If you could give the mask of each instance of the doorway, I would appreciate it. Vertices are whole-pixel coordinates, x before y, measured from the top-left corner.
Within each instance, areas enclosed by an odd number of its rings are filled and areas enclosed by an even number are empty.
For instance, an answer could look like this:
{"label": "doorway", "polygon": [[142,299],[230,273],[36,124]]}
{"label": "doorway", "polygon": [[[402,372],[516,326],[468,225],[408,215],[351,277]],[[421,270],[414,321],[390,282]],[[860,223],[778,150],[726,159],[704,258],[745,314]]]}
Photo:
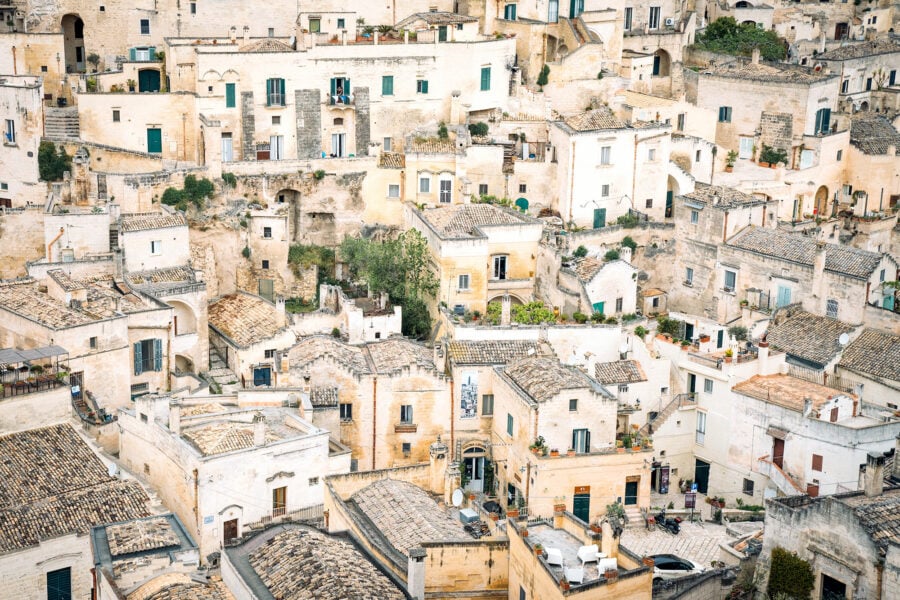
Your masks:
{"label": "doorway", "polygon": [[147,128],[147,153],[162,153],[162,137],[160,128]]}
{"label": "doorway", "polygon": [[573,514],[587,524],[590,518],[590,493],[584,494],[574,494],[573,499]]}
{"label": "doorway", "polygon": [[708,488],[710,463],[699,459],[695,459],[695,482],[697,486],[697,490],[699,493],[706,494],[708,493]]}
{"label": "doorway", "polygon": [[593,228],[597,229],[605,227],[606,221],[606,208],[598,208],[593,210]]}
{"label": "doorway", "polygon": [[633,505],[637,505],[638,501],[638,486],[639,482],[635,480],[636,481],[626,481],[625,487],[624,504],[625,506]]}
{"label": "doorway", "polygon": [[160,71],[152,69],[143,69],[138,71],[138,92],[159,92],[161,88],[160,83]]}
{"label": "doorway", "polygon": [[783,468],[783,463],[784,451],[785,443],[783,439],[773,438],[772,462],[780,468]]}
{"label": "doorway", "polygon": [[64,37],[64,43],[65,65],[67,73],[76,72],[85,72],[84,37],[84,24],[82,19],[76,14],[66,14],[61,21],[61,26]]}
{"label": "doorway", "polygon": [[822,577],[822,591],[821,596],[822,600],[845,600],[847,596],[847,588],[846,584],[835,579],[827,575],[823,574]]}
{"label": "doorway", "polygon": [[474,457],[468,457],[464,459],[464,465],[467,482],[465,488],[468,491],[479,493],[484,491],[484,472],[485,456],[476,456]]}
{"label": "doorway", "polygon": [[692,394],[696,393],[696,381],[697,379],[696,374],[688,373],[687,383],[688,391],[691,395]]}
{"label": "doorway", "polygon": [[233,146],[232,133],[228,132],[223,132],[221,135],[221,141],[222,153],[221,162],[233,162]]}
{"label": "doorway", "polygon": [[332,157],[340,158],[346,156],[346,134],[342,133],[332,134]]}
{"label": "doorway", "polygon": [[223,525],[223,542],[227,545],[231,541],[238,537],[238,519],[230,519],[232,520],[225,521]]}

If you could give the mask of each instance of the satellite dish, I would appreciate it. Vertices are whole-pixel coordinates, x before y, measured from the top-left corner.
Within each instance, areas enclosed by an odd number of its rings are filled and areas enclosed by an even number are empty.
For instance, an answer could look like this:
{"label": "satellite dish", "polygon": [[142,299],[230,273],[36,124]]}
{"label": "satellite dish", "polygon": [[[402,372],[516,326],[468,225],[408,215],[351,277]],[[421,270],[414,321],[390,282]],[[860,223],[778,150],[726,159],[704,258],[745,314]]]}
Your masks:
{"label": "satellite dish", "polygon": [[846,333],[842,333],[839,338],[839,344],[842,346],[846,346],[849,341],[849,335]]}
{"label": "satellite dish", "polygon": [[619,348],[619,353],[621,354],[625,354],[629,351],[629,347],[627,343],[623,343]]}
{"label": "satellite dish", "polygon": [[118,473],[118,469],[117,464],[113,463],[108,465],[108,475],[111,477],[116,477]]}
{"label": "satellite dish", "polygon": [[457,489],[452,493],[451,500],[454,507],[459,507],[463,502],[464,498],[464,494],[461,489]]}

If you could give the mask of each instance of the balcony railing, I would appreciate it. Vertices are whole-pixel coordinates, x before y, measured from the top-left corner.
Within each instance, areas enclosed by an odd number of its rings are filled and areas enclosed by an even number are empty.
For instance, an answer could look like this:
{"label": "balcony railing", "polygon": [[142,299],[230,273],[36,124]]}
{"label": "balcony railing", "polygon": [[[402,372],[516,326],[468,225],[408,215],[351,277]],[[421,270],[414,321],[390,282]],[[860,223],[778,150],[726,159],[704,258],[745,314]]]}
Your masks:
{"label": "balcony railing", "polygon": [[42,392],[66,386],[68,385],[68,381],[59,380],[56,375],[49,374],[39,376],[25,380],[21,380],[2,384],[2,393],[0,397],[6,398]]}
{"label": "balcony railing", "polygon": [[395,433],[415,433],[417,430],[417,424],[413,423],[396,423],[394,427]]}

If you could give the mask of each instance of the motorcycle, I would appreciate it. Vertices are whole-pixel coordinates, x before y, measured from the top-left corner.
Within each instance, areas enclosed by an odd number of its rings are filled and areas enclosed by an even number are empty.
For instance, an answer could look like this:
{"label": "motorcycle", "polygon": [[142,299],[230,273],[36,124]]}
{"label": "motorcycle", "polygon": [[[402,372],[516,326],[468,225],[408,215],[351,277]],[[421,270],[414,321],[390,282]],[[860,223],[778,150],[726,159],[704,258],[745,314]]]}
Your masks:
{"label": "motorcycle", "polygon": [[658,527],[663,530],[668,532],[673,535],[677,535],[680,531],[680,523],[683,520],[677,517],[672,518],[666,517],[665,508],[653,517]]}

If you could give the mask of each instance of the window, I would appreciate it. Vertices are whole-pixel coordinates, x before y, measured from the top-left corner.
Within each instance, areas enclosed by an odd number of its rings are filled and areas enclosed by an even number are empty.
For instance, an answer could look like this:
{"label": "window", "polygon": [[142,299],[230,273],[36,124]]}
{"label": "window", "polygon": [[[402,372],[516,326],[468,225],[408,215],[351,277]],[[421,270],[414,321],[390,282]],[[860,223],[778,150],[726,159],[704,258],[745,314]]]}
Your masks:
{"label": "window", "polygon": [[839,162],[842,160],[842,150],[837,150],[836,157],[836,161]]}
{"label": "window", "polygon": [[508,257],[505,255],[493,256],[493,279],[505,280],[507,277],[507,261]]}
{"label": "window", "polygon": [[655,148],[652,148],[648,149],[648,161],[652,162],[655,161],[656,157],[656,150]]}
{"label": "window", "polygon": [[611,165],[611,146],[602,146],[600,155],[601,159],[600,164],[603,165]]}
{"label": "window", "polygon": [[624,10],[624,30],[627,31],[631,30],[632,26],[633,18],[633,7],[626,7]]}
{"label": "window", "polygon": [[491,66],[481,67],[480,82],[480,91],[489,91],[491,88]]}
{"label": "window", "polygon": [[488,184],[479,184],[479,195],[487,195],[488,193]]}
{"label": "window", "polygon": [[120,122],[120,110],[116,109],[115,108],[112,112],[112,121],[115,122]]}
{"label": "window", "polygon": [[830,108],[824,108],[818,110],[816,114],[815,129],[815,134],[827,134],[830,129]]}
{"label": "window", "polygon": [[337,28],[340,29],[345,29],[346,27],[344,18],[338,18],[337,21]]}
{"label": "window", "polygon": [[706,418],[707,416],[705,412],[698,411],[696,417],[697,417],[696,428],[696,443],[703,445],[705,440],[706,426]]}
{"label": "window", "polygon": [[442,203],[450,203],[452,199],[452,182],[449,180],[440,180],[439,201]]}
{"label": "window", "polygon": [[151,241],[151,255],[160,255],[161,253],[161,241]]}
{"label": "window", "polygon": [[195,2],[190,2],[190,14],[196,14],[197,12],[197,3]]}
{"label": "window", "polygon": [[465,290],[469,290],[470,278],[469,274],[462,274],[458,276],[458,290],[462,291]]}
{"label": "window", "polygon": [[726,292],[733,292],[736,287],[736,273],[733,271],[725,270],[724,277],[724,287]]}
{"label": "window", "polygon": [[5,122],[5,142],[11,144],[15,143],[16,141],[15,121],[11,119],[7,119]]}
{"label": "window", "polygon": [[319,485],[320,481],[319,477],[311,477],[313,478],[308,478],[308,485],[309,487],[313,487]]}
{"label": "window", "polygon": [[513,3],[504,5],[504,19],[512,21],[516,19],[517,5]]}
{"label": "window", "polygon": [[891,70],[889,74],[889,81],[888,85],[890,86],[894,86],[896,82],[896,75],[897,71],[895,70]]}
{"label": "window", "polygon": [[754,492],[754,480],[745,478],[743,480],[743,486],[742,490],[744,494],[749,496],[753,496]]}
{"label": "window", "polygon": [[413,424],[413,405],[401,405],[400,409],[400,419],[401,423],[408,424]]}
{"label": "window", "polygon": [[610,185],[608,184],[604,184],[602,185],[601,186],[601,197],[609,197],[610,193]]}
{"label": "window", "polygon": [[569,402],[569,411],[574,412],[578,410],[578,400],[576,399],[570,399]]}
{"label": "window", "polygon": [[389,198],[399,198],[400,194],[400,188],[399,184],[389,184],[388,189],[388,194],[387,194]]}
{"label": "window", "polygon": [[149,19],[140,19],[140,35],[150,35],[150,23]]}
{"label": "window", "polygon": [[694,271],[692,268],[688,267],[685,271],[685,284],[691,286],[693,281]]}
{"label": "window", "polygon": [[649,21],[648,23],[649,29],[658,29],[660,24],[660,14],[661,10],[660,7],[650,7],[649,17]]}
{"label": "window", "polygon": [[387,137],[383,138],[383,145],[384,151],[388,152],[392,151],[392,138],[390,137]]}
{"label": "window", "polygon": [[160,339],[147,339],[133,344],[134,364],[134,374],[138,375],[148,371],[162,371],[162,343]]}
{"label": "window", "polygon": [[422,176],[419,180],[419,193],[430,193],[430,176]]}
{"label": "window", "polygon": [[264,269],[269,269],[270,267],[270,261],[268,260],[262,260],[261,263],[261,268]]}
{"label": "window", "polygon": [[588,429],[574,429],[572,433],[572,447],[576,453],[586,453],[590,451],[590,433]]}
{"label": "window", "polygon": [[697,224],[699,221],[699,212],[695,210],[692,210],[690,214],[690,223],[693,224]]}
{"label": "window", "polygon": [[879,280],[880,282],[884,282],[886,277],[886,269],[881,269],[879,275]]}
{"label": "window", "polygon": [[645,202],[645,208],[649,209],[652,208],[653,204],[653,200],[652,198],[648,198]]}
{"label": "window", "polygon": [[849,80],[850,79],[845,79],[842,81],[841,88],[841,93],[845,94],[848,92]]}
{"label": "window", "polygon": [[700,162],[702,157],[702,152],[701,150],[697,150],[695,154],[695,162]]}
{"label": "window", "polygon": [[382,96],[392,96],[394,92],[393,93],[393,88],[394,80],[393,76],[388,75],[382,77]]}
{"label": "window", "polygon": [[404,457],[409,457],[411,453],[411,443],[402,443],[402,446],[401,446]]}
{"label": "window", "polygon": [[527,184],[521,183],[519,185],[519,193],[521,193],[523,194],[527,192]]}
{"label": "window", "polygon": [[507,432],[508,436],[512,437],[513,436],[514,426],[514,418],[511,414],[507,414]]}
{"label": "window", "polygon": [[417,88],[416,90],[418,94],[428,94],[428,80],[417,80]]}
{"label": "window", "polygon": [[281,123],[281,116],[273,116],[272,119],[272,125],[280,125]]}
{"label": "window", "polygon": [[713,380],[706,378],[704,380],[704,392],[706,393],[710,393],[710,395],[713,391],[713,384],[714,386]]}
{"label": "window", "polygon": [[285,80],[281,78],[271,78],[267,80],[267,106],[285,106]]}
{"label": "window", "polygon": [[321,19],[317,17],[310,17],[309,22],[309,31],[312,33],[317,33],[321,32]]}
{"label": "window", "polygon": [[280,160],[284,158],[284,135],[274,135],[270,137],[270,160]]}
{"label": "window", "polygon": [[263,227],[263,238],[267,239],[271,239],[272,237],[272,228],[270,227]]}
{"label": "window", "polygon": [[618,392],[622,394],[627,393],[629,388],[627,384],[619,384],[618,387]]}
{"label": "window", "polygon": [[494,394],[483,394],[482,397],[482,416],[492,416],[494,408]]}
{"label": "window", "polygon": [[98,345],[98,338],[95,336],[93,336],[89,338],[89,345],[90,349],[97,349]]}
{"label": "window", "polygon": [[732,107],[724,106],[719,108],[718,121],[721,122],[731,122],[732,118]]}
{"label": "window", "polygon": [[615,312],[620,313],[618,312],[622,312],[623,308],[623,299],[624,298],[620,297],[616,298],[615,305]]}
{"label": "window", "polygon": [[352,412],[353,405],[350,403],[342,403],[339,405],[340,419],[343,421],[352,421]]}
{"label": "window", "polygon": [[838,301],[833,299],[828,299],[826,303],[826,317],[837,318],[838,312]]}
{"label": "window", "polygon": [[274,349],[268,349],[264,350],[264,358],[267,359],[274,359],[275,357],[276,350]]}
{"label": "window", "polygon": [[71,568],[67,567],[58,570],[47,572],[46,576],[47,594],[47,600],[71,600],[72,596],[71,585]]}
{"label": "window", "polygon": [[823,472],[823,456],[814,454],[812,456],[812,463],[811,467],[813,471]]}
{"label": "window", "polygon": [[286,486],[273,489],[272,494],[272,512],[273,516],[281,516],[285,514],[286,510]]}
{"label": "window", "polygon": [[683,131],[685,126],[685,113],[681,113],[677,115],[676,126],[678,131]]}

